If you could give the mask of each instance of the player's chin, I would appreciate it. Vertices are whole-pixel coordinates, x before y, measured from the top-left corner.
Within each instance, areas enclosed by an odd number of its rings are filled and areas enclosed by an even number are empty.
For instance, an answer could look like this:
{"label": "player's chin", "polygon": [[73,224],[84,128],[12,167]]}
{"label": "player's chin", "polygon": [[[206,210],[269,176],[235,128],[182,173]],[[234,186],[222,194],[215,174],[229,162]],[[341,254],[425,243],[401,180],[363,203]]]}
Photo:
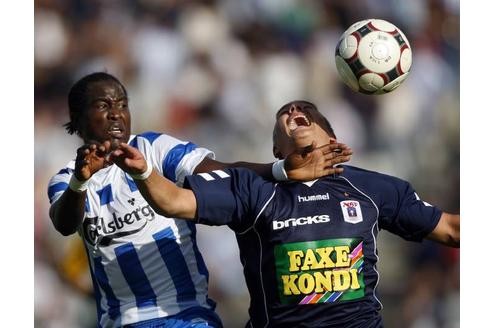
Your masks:
{"label": "player's chin", "polygon": [[123,138],[111,138],[110,141],[110,151],[113,151],[119,148],[119,145],[122,143],[126,143],[123,140]]}
{"label": "player's chin", "polygon": [[290,136],[294,145],[301,146],[305,144],[310,145],[314,139],[315,139],[314,134],[310,131],[306,129],[300,129],[293,131]]}

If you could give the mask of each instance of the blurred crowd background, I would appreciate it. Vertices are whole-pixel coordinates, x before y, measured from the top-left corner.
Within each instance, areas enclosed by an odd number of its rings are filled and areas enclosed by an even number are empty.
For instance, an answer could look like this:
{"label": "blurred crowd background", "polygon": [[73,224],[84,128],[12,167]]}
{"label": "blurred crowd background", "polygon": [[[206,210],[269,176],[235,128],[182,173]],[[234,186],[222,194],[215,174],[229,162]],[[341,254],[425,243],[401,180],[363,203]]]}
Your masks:
{"label": "blurred crowd background", "polygon": [[[276,110],[289,100],[306,99],[314,102],[329,119],[339,139],[355,149],[351,164],[397,176],[411,182],[422,199],[451,212],[459,213],[459,0],[338,0],[316,1],[290,0],[229,0],[187,1],[161,0],[36,0],[34,20],[35,170],[34,240],[35,254],[34,327],[96,327],[96,311],[85,255],[78,236],[63,237],[54,230],[48,215],[47,183],[50,177],[74,157],[81,140],[67,134],[62,126],[69,120],[66,95],[73,82],[87,73],[104,70],[114,75],[124,83],[129,93],[133,133],[156,130],[211,148],[220,161],[272,162],[271,135]],[[459,327],[459,251],[429,243],[409,243],[383,230],[378,237],[380,281],[378,288],[386,327],[442,328]],[[339,79],[335,68],[334,51],[339,36],[350,24],[366,18],[381,18],[394,23],[406,34],[412,47],[413,63],[409,77],[396,91],[383,96],[365,96],[350,91]],[[210,296],[216,300],[226,328],[243,327],[247,319],[248,298],[234,235],[227,229],[200,226],[198,230],[198,241],[210,271]]]}

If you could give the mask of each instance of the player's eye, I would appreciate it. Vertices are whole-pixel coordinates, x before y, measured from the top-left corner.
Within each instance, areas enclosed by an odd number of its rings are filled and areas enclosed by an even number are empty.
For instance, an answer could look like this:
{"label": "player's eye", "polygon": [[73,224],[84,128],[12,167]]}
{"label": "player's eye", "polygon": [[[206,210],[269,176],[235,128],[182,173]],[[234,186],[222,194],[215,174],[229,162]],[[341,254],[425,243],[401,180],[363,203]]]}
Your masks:
{"label": "player's eye", "polygon": [[96,102],[94,107],[99,110],[106,110],[108,108],[108,104],[106,102],[102,101],[97,101],[99,102]]}

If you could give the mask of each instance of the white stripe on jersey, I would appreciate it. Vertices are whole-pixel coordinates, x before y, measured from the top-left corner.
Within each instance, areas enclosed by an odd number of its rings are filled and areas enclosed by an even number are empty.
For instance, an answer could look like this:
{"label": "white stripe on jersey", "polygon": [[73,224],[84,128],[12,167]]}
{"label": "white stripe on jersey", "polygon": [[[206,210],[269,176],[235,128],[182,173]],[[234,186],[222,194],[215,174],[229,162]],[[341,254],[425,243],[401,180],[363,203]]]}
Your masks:
{"label": "white stripe on jersey", "polygon": [[414,193],[414,194],[416,198],[416,200],[422,201],[423,202],[424,205],[430,207],[431,207],[434,206],[429,203],[425,201],[423,201],[420,199],[419,195],[415,192]]}
{"label": "white stripe on jersey", "polygon": [[227,178],[231,176],[229,175],[224,171],[222,170],[214,170],[213,172],[215,173],[222,178]]}
{"label": "white stripe on jersey", "polygon": [[198,175],[202,177],[207,181],[211,181],[216,179],[211,175],[208,173],[199,173]]}
{"label": "white stripe on jersey", "polygon": [[[225,171],[221,170],[213,170],[212,172],[219,176],[221,179],[231,177]],[[207,181],[212,181],[216,179],[216,177],[208,173],[198,173],[197,175],[201,176],[202,177]]]}
{"label": "white stripe on jersey", "polygon": [[[117,166],[113,165],[97,172],[90,180],[87,195],[88,199],[85,218],[79,230],[87,249],[92,273],[99,282],[95,287],[101,296],[98,306],[102,313],[99,324],[104,327],[115,327],[131,323],[175,314],[192,306],[210,307],[207,303],[207,284],[205,268],[198,266],[196,247],[192,232],[186,221],[166,218],[154,212],[142,197],[133,181]],[[137,137],[134,143],[162,174],[164,169],[176,174],[176,180],[183,180],[186,175],[192,174],[196,166],[207,156],[214,157],[210,151],[163,134],[148,133]],[[49,196],[52,204],[62,195],[70,179],[74,165],[73,160],[67,167],[52,178],[49,184]],[[112,309],[115,320],[110,319],[108,302],[120,305]],[[175,274],[171,274],[172,271],[183,270]]]}

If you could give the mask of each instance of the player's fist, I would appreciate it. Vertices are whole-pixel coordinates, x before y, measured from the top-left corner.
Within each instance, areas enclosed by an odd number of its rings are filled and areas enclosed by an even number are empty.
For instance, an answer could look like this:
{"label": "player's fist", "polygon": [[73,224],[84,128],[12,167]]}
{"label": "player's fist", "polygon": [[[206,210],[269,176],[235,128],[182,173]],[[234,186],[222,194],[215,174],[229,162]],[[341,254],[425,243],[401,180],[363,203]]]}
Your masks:
{"label": "player's fist", "polygon": [[96,143],[89,143],[84,145],[77,149],[77,155],[75,161],[75,169],[74,173],[77,179],[81,181],[87,180],[96,172],[104,167],[107,163],[106,157],[110,146],[110,144],[108,141],[102,144]]}
{"label": "player's fist", "polygon": [[136,148],[124,143],[121,143],[118,148],[110,153],[109,160],[116,164],[123,170],[128,173],[132,175],[140,174],[144,173],[147,169],[147,163],[145,158],[143,154]]}

